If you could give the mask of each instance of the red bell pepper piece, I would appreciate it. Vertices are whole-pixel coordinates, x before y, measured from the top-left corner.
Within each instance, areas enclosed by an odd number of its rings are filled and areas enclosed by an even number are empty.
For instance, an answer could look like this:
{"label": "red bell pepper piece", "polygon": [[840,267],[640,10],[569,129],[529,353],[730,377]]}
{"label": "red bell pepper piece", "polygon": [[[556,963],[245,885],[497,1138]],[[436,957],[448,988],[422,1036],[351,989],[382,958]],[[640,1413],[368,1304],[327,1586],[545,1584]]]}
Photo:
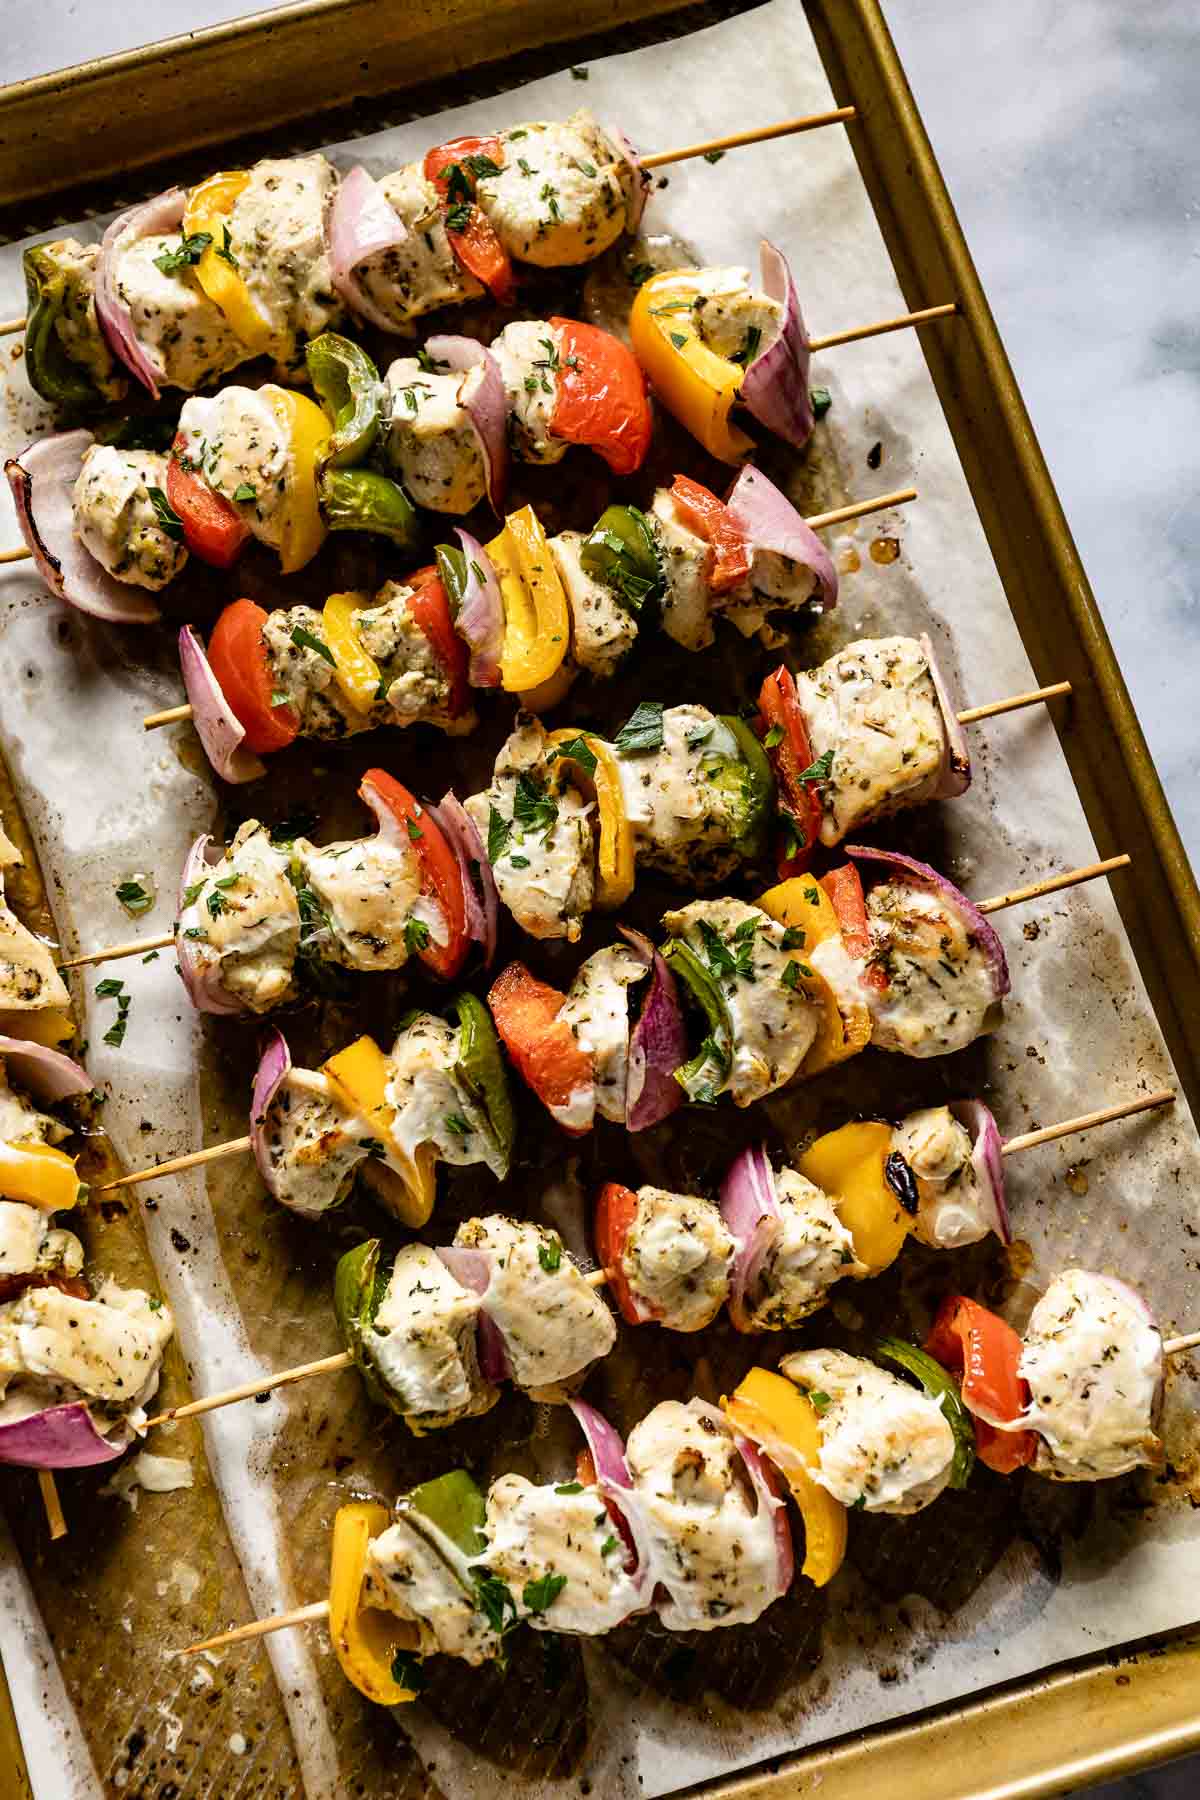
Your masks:
{"label": "red bell pepper piece", "polygon": [[166,489],[168,503],[180,519],[188,549],[202,561],[220,568],[231,568],[251,534],[250,529],[231,501],[209,486],[198,471],[181,460],[186,439],[179,435],[174,442],[167,466]]}
{"label": "red bell pepper piece", "polygon": [[727,506],[707,488],[685,476],[676,475],[670,493],[688,525],[709,543],[712,551],[712,565],[708,583],[715,594],[727,592],[736,587],[751,571],[752,559],[749,543]]}
{"label": "red bell pepper piece", "polygon": [[1007,1322],[969,1298],[954,1294],[944,1299],[923,1348],[960,1380],[963,1403],[974,1415],[976,1446],[980,1460],[997,1472],[1007,1474],[1033,1461],[1037,1447],[1037,1434],[1032,1431],[1009,1432],[995,1429],[977,1410],[1004,1421],[1020,1418],[1030,1400],[1028,1385],[1017,1373],[1022,1340]]}
{"label": "red bell pepper piece", "polygon": [[594,1220],[594,1234],[597,1251],[605,1271],[609,1289],[623,1317],[633,1324],[644,1323],[645,1311],[635,1299],[622,1269],[622,1259],[624,1248],[638,1208],[638,1199],[634,1192],[620,1183],[608,1182],[601,1190],[597,1201]]}
{"label": "red bell pepper piece", "polygon": [[219,616],[206,647],[209,664],[227,702],[246,734],[246,746],[258,755],[278,750],[292,743],[299,733],[299,720],[291,706],[272,704],[274,683],[262,633],[269,614],[251,600],[243,598],[230,603]]}
{"label": "red bell pepper piece", "polygon": [[[503,167],[503,149],[499,138],[464,137],[451,140],[430,150],[424,160],[424,175],[437,189],[443,208],[448,238],[458,262],[488,289],[500,304],[511,304],[517,292],[510,258],[486,215],[474,200],[477,178],[468,161],[472,157],[485,157]],[[459,222],[452,227],[448,219],[451,215]]]}
{"label": "red bell pepper piece", "polygon": [[416,623],[427,640],[450,683],[449,712],[456,718],[468,709],[469,702],[468,677],[468,650],[455,629],[447,597],[436,567],[430,564],[407,577],[407,584],[413,591],[407,605]]}
{"label": "red bell pepper piece", "polygon": [[557,335],[559,346],[555,401],[550,423],[553,436],[594,449],[617,475],[628,475],[642,467],[652,436],[652,418],[644,374],[632,352],[611,334],[595,326],[555,316],[549,322]]}
{"label": "red bell pepper piece", "polygon": [[[565,1107],[577,1090],[594,1082],[593,1061],[579,1046],[568,1024],[560,1016],[566,995],[536,979],[519,960],[502,971],[489,992],[488,1001],[497,1031],[523,1079],[548,1108]],[[572,1135],[584,1135],[584,1131],[572,1130]]]}
{"label": "red bell pepper piece", "polygon": [[449,932],[447,944],[437,945],[431,937],[416,953],[439,978],[452,979],[465,962],[470,943],[466,927],[466,903],[458,859],[434,821],[409,790],[380,768],[367,770],[359,789],[360,798],[369,804],[368,789],[405,829],[422,871],[422,893],[437,900]]}
{"label": "red bell pepper piece", "polygon": [[864,963],[863,978],[866,985],[882,990],[887,987],[887,972],[879,963],[871,960],[873,946],[868,924],[862,882],[856,866],[848,862],[835,868],[818,879],[837,913],[844,945],[851,958]]}
{"label": "red bell pepper piece", "polygon": [[814,762],[810,737],[792,673],[783,664],[765,678],[759,697],[760,729],[776,780],[781,810],[791,822],[798,847],[789,855],[782,847],[777,858],[777,869],[781,880],[804,872],[810,865],[818,840],[822,814],[818,782],[801,779]]}

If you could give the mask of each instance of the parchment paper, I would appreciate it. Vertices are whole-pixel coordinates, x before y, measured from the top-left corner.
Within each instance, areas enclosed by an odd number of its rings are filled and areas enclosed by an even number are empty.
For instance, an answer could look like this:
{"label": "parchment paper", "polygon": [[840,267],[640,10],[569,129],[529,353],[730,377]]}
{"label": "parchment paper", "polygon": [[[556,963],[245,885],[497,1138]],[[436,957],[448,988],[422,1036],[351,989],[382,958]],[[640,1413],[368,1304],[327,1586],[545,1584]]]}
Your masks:
{"label": "parchment paper", "polygon": [[[444,1792],[469,1800],[497,1789],[656,1795],[1109,1646],[1194,1621],[1195,1514],[1189,1506],[1196,1390],[1188,1367],[1174,1371],[1168,1405],[1169,1468],[1162,1480],[1069,1490],[987,1477],[908,1522],[853,1518],[848,1568],[822,1597],[798,1588],[754,1629],[680,1641],[643,1624],[594,1643],[523,1636],[508,1679],[448,1668],[423,1703],[388,1715],[363,1703],[336,1672],[323,1631],[310,1627],[266,1640],[310,1797]],[[523,1164],[499,1200],[510,1210],[553,1218],[585,1254],[584,1197],[604,1173],[664,1171],[711,1184],[729,1157],[731,1132],[767,1131],[781,1150],[849,1116],[985,1092],[1008,1136],[1173,1080],[1115,909],[1101,884],[1000,917],[1015,987],[1001,1033],[957,1058],[927,1065],[868,1053],[834,1081],[774,1099],[748,1123],[723,1112],[632,1144],[601,1132],[568,1157],[523,1102]],[[63,939],[87,947],[130,935],[112,889],[126,874],[153,869],[161,889],[146,935],[169,926],[176,874],[189,839],[217,815],[212,788],[188,731],[144,737],[139,720],[180,693],[167,634],[111,632],[64,612],[19,568],[0,583],[0,725],[47,868],[56,872]],[[1026,1252],[939,1257],[912,1247],[889,1278],[846,1291],[802,1333],[746,1344],[722,1326],[693,1341],[628,1330],[587,1391],[625,1430],[660,1397],[726,1391],[745,1367],[800,1342],[865,1346],[877,1328],[919,1332],[941,1293],[955,1286],[1001,1298],[1018,1324],[1049,1275],[1070,1261],[1117,1271],[1142,1286],[1168,1327],[1190,1328],[1200,1315],[1192,1196],[1200,1169],[1196,1134],[1183,1108],[1032,1152],[1009,1166],[1010,1207]],[[1034,685],[914,336],[907,334],[829,351],[813,370],[835,399],[806,462],[764,459],[808,511],[912,481],[920,502],[839,536],[842,606],[816,633],[793,635],[792,660],[815,661],[854,636],[930,628],[969,705]],[[510,1398],[489,1419],[416,1445],[368,1410],[352,1374],[209,1416],[203,1438],[254,1611],[286,1608],[324,1592],[329,1518],[346,1493],[394,1486],[466,1460],[483,1480],[507,1466],[555,1473],[571,1455],[564,1423]],[[380,1222],[364,1205],[323,1230],[280,1214],[241,1162],[151,1187],[147,1232],[198,1393],[336,1348],[327,1280],[337,1250]],[[833,104],[799,3],[778,0],[692,37],[590,64],[586,85],[568,74],[331,151],[379,173],[461,131],[591,107],[651,149]],[[761,234],[788,251],[814,335],[904,310],[845,137],[836,129],[669,169],[645,225],[689,243],[704,261],[754,263]],[[226,1020],[198,1031],[168,957],[121,965],[134,1000],[122,1049],[104,1047],[105,1003],[89,1001],[90,1066],[111,1095],[106,1125],[129,1162],[140,1164],[243,1132],[254,1031]],[[972,728],[976,781],[966,800],[901,821],[877,839],[928,856],[978,898],[1095,854],[1049,719],[1032,711]],[[367,827],[349,796],[370,760],[475,786],[506,724],[496,711],[478,740],[457,751],[395,736],[279,758],[266,792],[234,795],[231,806],[273,818],[317,791],[325,834]],[[580,691],[561,713],[614,722],[640,697],[739,701],[767,661],[725,641],[705,658],[647,656],[607,694]],[[395,1018],[399,995],[382,984],[356,1010],[329,1004],[288,1027],[299,1056]],[[0,1582],[5,1665],[23,1671],[49,1587]],[[166,1624],[155,1642],[113,1643],[107,1673],[132,1722],[150,1669],[180,1640]],[[428,1239],[448,1239],[459,1216],[497,1204],[496,1189],[476,1177],[449,1180]],[[24,442],[34,415],[17,363],[6,370],[5,452]],[[164,1501],[148,1494],[137,1517],[111,1503],[97,1516],[105,1541],[146,1532]],[[246,1753],[238,1793],[267,1783],[281,1743],[269,1729]],[[178,1775],[180,1795],[227,1793],[201,1747]],[[76,1618],[46,1617],[70,1698]],[[0,253],[0,311],[20,309],[19,246]],[[53,1739],[37,1769],[39,1795],[68,1791]],[[78,1729],[103,1767],[108,1729],[81,1715]],[[19,1680],[23,1729],[37,1745],[33,1681]],[[243,1617],[228,1593],[213,1597],[212,1629]],[[564,979],[577,956],[520,952]],[[573,498],[589,522],[597,510],[593,475]],[[635,902],[649,924],[668,896],[651,890]],[[218,1686],[239,1680],[236,1652],[216,1671]],[[549,512],[573,504],[557,477]],[[97,1791],[82,1765],[70,1793]]]}

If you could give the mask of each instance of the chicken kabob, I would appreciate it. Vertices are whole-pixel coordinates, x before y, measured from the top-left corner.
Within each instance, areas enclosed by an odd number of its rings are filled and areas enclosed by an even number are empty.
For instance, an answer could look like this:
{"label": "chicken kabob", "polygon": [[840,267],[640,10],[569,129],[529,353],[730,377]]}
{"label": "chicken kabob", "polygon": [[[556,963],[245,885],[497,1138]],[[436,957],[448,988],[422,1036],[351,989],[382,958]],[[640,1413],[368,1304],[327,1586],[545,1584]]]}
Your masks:
{"label": "chicken kabob", "polygon": [[[702,1400],[662,1402],[634,1427],[626,1444],[603,1416],[581,1400],[570,1403],[588,1445],[566,1479],[542,1483],[505,1473],[483,1494],[465,1470],[456,1470],[403,1494],[391,1509],[376,1501],[351,1501],[334,1515],[329,1598],[213,1637],[186,1649],[192,1655],[307,1622],[326,1621],[342,1670],[359,1691],[380,1705],[413,1701],[425,1684],[424,1659],[444,1653],[477,1665],[504,1657],[506,1635],[517,1626],[596,1636],[651,1610],[667,1630],[711,1630],[755,1622],[796,1577],[787,1491],[796,1502],[804,1527],[803,1576],[820,1587],[832,1579],[845,1556],[850,1510],[913,1516],[949,1488],[967,1486],[977,1457],[972,1419],[958,1384],[930,1349],[884,1338],[873,1359],[827,1348],[785,1355],[778,1371],[754,1367],[719,1409]],[[1034,1440],[1027,1461],[1054,1480],[1095,1481],[1157,1462],[1163,1453],[1156,1429],[1165,1360],[1189,1340],[1164,1341],[1146,1304],[1133,1290],[1104,1276],[1074,1269],[1056,1278],[1036,1309],[1017,1360],[1039,1398],[994,1430]]]}
{"label": "chicken kabob", "polygon": [[[778,806],[781,872],[802,868],[818,848],[836,846],[847,833],[928,799],[959,796],[970,782],[970,761],[961,721],[1025,706],[1053,689],[957,714],[928,639],[893,637],[850,644],[812,672],[777,671],[764,682],[757,722],[700,707],[644,701],[612,741],[568,726],[547,734],[536,718],[522,717],[500,753],[489,789],[460,803],[452,791],[431,808],[385,770],[368,771],[358,792],[379,821],[376,836],[321,847],[248,819],[216,861],[207,837],[197,841],[185,862],[175,932],[88,952],[63,967],[103,962],[175,945],[189,993],[200,1010],[267,1012],[329,965],[369,971],[402,967],[414,954],[443,979],[457,976],[473,943],[492,960],[500,901],[533,938],[576,940],[591,909],[614,910],[629,898],[639,866],[710,886],[764,853]],[[218,663],[223,679],[232,686],[232,664]]]}
{"label": "chicken kabob", "polygon": [[990,1110],[979,1100],[919,1110],[895,1126],[874,1120],[851,1123],[817,1138],[792,1167],[774,1171],[765,1148],[746,1149],[735,1159],[721,1185],[719,1202],[647,1186],[636,1193],[610,1182],[600,1191],[592,1231],[602,1267],[585,1271],[571,1258],[557,1230],[497,1214],[467,1219],[447,1247],[412,1242],[395,1251],[370,1238],[340,1256],[334,1279],[334,1309],[343,1351],[183,1405],[149,1421],[147,1427],[205,1413],[314,1376],[357,1366],[371,1399],[397,1413],[418,1437],[488,1412],[506,1383],[542,1403],[564,1403],[616,1344],[616,1324],[595,1290],[606,1285],[626,1322],[689,1333],[709,1327],[725,1304],[736,1330],[749,1334],[796,1329],[827,1303],[837,1281],[874,1279],[893,1264],[910,1235],[932,1248],[954,1250],[992,1235],[1011,1243],[1002,1158],[1173,1102],[1173,1092],[1164,1089],[1003,1142]]}

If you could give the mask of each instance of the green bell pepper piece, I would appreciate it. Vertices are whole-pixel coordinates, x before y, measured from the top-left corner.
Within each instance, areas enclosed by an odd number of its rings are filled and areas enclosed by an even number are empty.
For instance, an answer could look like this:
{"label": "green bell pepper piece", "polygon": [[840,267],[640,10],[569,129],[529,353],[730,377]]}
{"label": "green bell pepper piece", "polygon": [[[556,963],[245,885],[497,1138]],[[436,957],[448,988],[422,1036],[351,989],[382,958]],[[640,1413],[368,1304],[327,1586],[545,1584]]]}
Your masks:
{"label": "green bell pepper piece", "polygon": [[[48,246],[40,245],[26,249],[22,257],[27,297],[24,361],[30,383],[43,399],[60,409],[77,415],[103,406],[106,397],[86,367],[70,357],[57,328],[67,306],[70,276],[57,262]],[[97,354],[106,353],[102,339]]]}
{"label": "green bell pepper piece", "polygon": [[585,541],[580,556],[582,566],[591,577],[610,586],[621,604],[636,618],[648,603],[661,599],[665,587],[653,530],[645,514],[633,505],[614,505],[607,508]]}
{"label": "green bell pepper piece", "polygon": [[506,1069],[493,1023],[486,1007],[474,994],[463,992],[454,997],[459,1023],[459,1041],[455,1075],[467,1092],[484,1109],[507,1172],[515,1143],[516,1121]]}
{"label": "green bell pepper piece", "polygon": [[337,1324],[345,1348],[352,1356],[372,1401],[399,1411],[403,1410],[396,1395],[381,1381],[363,1343],[363,1333],[371,1326],[387,1285],[391,1270],[391,1259],[381,1257],[382,1243],[376,1238],[368,1240],[345,1253],[338,1261],[334,1281],[334,1307]]}
{"label": "green bell pepper piece", "polygon": [[362,468],[348,470],[330,467],[323,470],[319,476],[318,491],[322,515],[329,531],[350,530],[372,533],[390,538],[402,548],[414,548],[421,538],[417,512],[401,487],[384,475]]}
{"label": "green bell pepper piece", "polygon": [[713,1104],[729,1079],[733,1055],[733,1027],[727,1003],[714,977],[690,946],[680,939],[671,939],[663,949],[663,956],[705,1018],[709,1030],[696,1055],[673,1073],[689,1099],[699,1104]]}
{"label": "green bell pepper piece", "polygon": [[486,1504],[482,1492],[466,1471],[458,1469],[418,1485],[397,1503],[397,1512],[415,1512],[446,1539],[466,1558],[473,1559],[481,1555],[487,1546],[484,1531]]}
{"label": "green bell pepper piece", "polygon": [[447,599],[452,619],[457,619],[467,584],[467,569],[465,553],[459,548],[447,545],[438,545],[435,550],[436,565]]}
{"label": "green bell pepper piece", "polygon": [[766,854],[775,806],[775,783],[769,760],[758,737],[746,721],[734,715],[719,715],[718,722],[728,736],[719,736],[715,731],[702,764],[712,783],[726,798],[733,828],[733,846],[744,860],[757,860]]}
{"label": "green bell pepper piece", "polygon": [[976,1458],[975,1435],[972,1419],[961,1398],[958,1384],[945,1368],[923,1350],[903,1340],[888,1337],[878,1341],[876,1355],[915,1377],[927,1394],[938,1401],[952,1431],[955,1447],[949,1486],[963,1489],[968,1483]]}
{"label": "green bell pepper piece", "polygon": [[383,387],[375,363],[360,347],[334,332],[323,332],[307,344],[305,354],[310,381],[334,429],[324,457],[328,467],[343,468],[364,461],[373,447],[381,424]]}

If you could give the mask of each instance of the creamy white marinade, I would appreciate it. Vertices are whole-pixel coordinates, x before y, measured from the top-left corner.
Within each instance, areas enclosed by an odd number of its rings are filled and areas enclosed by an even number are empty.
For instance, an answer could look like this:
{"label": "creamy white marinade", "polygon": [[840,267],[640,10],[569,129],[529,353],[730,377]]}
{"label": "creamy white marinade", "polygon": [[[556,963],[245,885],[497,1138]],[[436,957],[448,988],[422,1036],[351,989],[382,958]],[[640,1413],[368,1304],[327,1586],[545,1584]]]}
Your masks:
{"label": "creamy white marinade", "polygon": [[581,553],[586,540],[581,533],[566,530],[547,539],[550,551],[571,612],[571,657],[577,666],[600,679],[612,678],[638,638],[637,620],[620,602],[609,584],[595,579],[582,566]]}
{"label": "creamy white marinade", "polygon": [[440,1536],[418,1524],[414,1511],[401,1509],[393,1523],[367,1546],[363,1592],[363,1600],[412,1621],[418,1628],[420,1653],[425,1656],[441,1653],[457,1657],[476,1667],[499,1654],[500,1639],[476,1605],[469,1562]]}
{"label": "creamy white marinade", "polygon": [[487,852],[501,900],[524,931],[535,937],[577,941],[594,896],[594,852],[590,802],[561,775],[561,766],[548,763],[544,729],[536,719],[522,715],[497,757],[492,784],[485,792],[468,797],[464,804]]}
{"label": "creamy white marinade", "polygon": [[498,364],[508,400],[511,444],[516,455],[523,461],[540,464],[556,464],[567,454],[568,440],[553,436],[552,424],[557,394],[557,373],[560,368],[561,334],[546,320],[518,320],[504,327],[489,347]]}
{"label": "creamy white marinade", "polygon": [[631,1291],[667,1329],[688,1332],[702,1330],[714,1321],[726,1301],[736,1244],[713,1201],[648,1185],[637,1189],[638,1206],[621,1252],[621,1271]]}
{"label": "creamy white marinade", "polygon": [[126,234],[116,247],[114,261],[116,293],[127,308],[139,347],[156,369],[161,384],[189,392],[204,386],[248,359],[251,354],[201,288],[192,266],[186,262],[174,266],[182,244],[179,233],[130,238]]}
{"label": "creamy white marinade", "polygon": [[326,244],[326,222],[339,179],[337,170],[320,153],[309,156],[259,162],[250,171],[250,179],[233,204],[228,221],[229,247],[237,272],[270,333],[271,352],[283,365],[295,362],[303,342],[342,320],[343,307],[333,288]]}
{"label": "creamy white marinade", "polygon": [[464,401],[482,379],[482,371],[440,372],[437,364],[414,356],[394,360],[386,371],[387,407],[385,449],[389,463],[415,504],[429,510],[465,516],[484,496],[485,472],[479,441]]}
{"label": "creamy white marinade", "polygon": [[115,579],[153,591],[160,591],[180,572],[188,556],[178,525],[171,523],[165,503],[167,457],[156,452],[129,450],[93,443],[84,454],[72,497],[75,530],[86,549]]}
{"label": "creamy white marinade", "polygon": [[185,402],[179,418],[179,441],[175,450],[184,468],[201,476],[205,483],[233,506],[256,539],[274,549],[282,542],[287,503],[286,488],[292,458],[286,431],[271,404],[268,391],[231,384],[211,397],[194,396]]}
{"label": "creamy white marinade", "polygon": [[872,1012],[872,1044],[878,1048],[918,1057],[940,1056],[966,1047],[999,1021],[999,1004],[993,967],[967,921],[936,892],[898,873],[871,886],[866,897],[867,922],[872,944],[870,960],[887,974],[883,987],[864,983],[862,993]]}
{"label": "creamy white marinade", "polygon": [[434,1145],[439,1160],[462,1166],[483,1163],[499,1176],[505,1174],[505,1159],[493,1135],[487,1117],[456,1074],[459,1055],[459,1030],[433,1014],[419,1013],[398,1033],[391,1055],[391,1068],[386,1097],[395,1110],[394,1138],[403,1153],[411,1159],[422,1145]]}
{"label": "creamy white marinade", "polygon": [[492,1484],[487,1496],[486,1569],[510,1588],[518,1614],[535,1629],[598,1635],[612,1629],[644,1603],[642,1591],[626,1569],[626,1547],[598,1487],[569,1482],[537,1486],[517,1474],[506,1474]]}
{"label": "creamy white marinade", "polygon": [[737,867],[743,859],[737,842],[744,828],[746,803],[739,749],[731,731],[704,706],[688,704],[663,709],[661,746],[653,750],[616,750],[624,806],[634,832],[636,855],[642,864],[690,883],[713,880]]}
{"label": "creamy white marinade", "polygon": [[50,1008],[68,1008],[71,1003],[69,993],[49,948],[15,916],[6,900],[3,886],[5,871],[22,866],[23,857],[0,828],[0,1010],[25,1012]]}
{"label": "creamy white marinade", "polygon": [[[629,989],[647,976],[645,961],[625,945],[612,945],[595,953],[580,966],[558,1015],[568,1026],[580,1049],[592,1059],[594,1108],[601,1116],[620,1124],[625,1123],[630,1029],[629,1014]],[[587,1117],[563,1117],[561,1107],[555,1114],[559,1121],[581,1129],[591,1121],[590,1111]]]}
{"label": "creamy white marinade", "polygon": [[865,1275],[866,1267],[857,1260],[852,1233],[841,1221],[835,1200],[794,1169],[784,1168],[776,1172],[775,1183],[779,1209],[779,1218],[746,1296],[746,1310],[752,1328],[763,1330],[789,1329],[825,1305],[831,1287],[843,1277]]}
{"label": "creamy white marinade", "polygon": [[361,1339],[364,1356],[414,1430],[435,1429],[490,1410],[499,1398],[499,1391],[481,1378],[475,1349],[480,1297],[459,1283],[431,1247],[411,1243],[398,1251],[371,1324],[363,1329]]}
{"label": "creamy white marinade", "polygon": [[48,1215],[38,1207],[7,1200],[0,1200],[0,1297],[4,1292],[4,1282],[28,1275],[53,1274],[71,1278],[79,1276],[83,1266],[83,1248],[78,1238],[70,1231],[52,1226]]}
{"label": "creamy white marinade", "polygon": [[407,231],[400,244],[370,256],[356,270],[357,277],[373,306],[393,321],[395,329],[406,334],[414,332],[416,320],[428,312],[481,296],[484,287],[459,264],[449,241],[437,190],[425,175],[421,163],[411,163],[380,179],[381,191]]}
{"label": "creamy white marinade", "polygon": [[913,1230],[921,1241],[935,1248],[952,1249],[983,1240],[995,1227],[995,1202],[972,1162],[972,1140],[965,1126],[945,1106],[921,1109],[907,1116],[894,1130],[893,1148],[904,1158],[917,1181],[919,1204]]}
{"label": "creamy white marinade", "polygon": [[596,258],[625,231],[635,175],[588,112],[580,110],[565,121],[528,122],[500,134],[500,172],[481,176],[477,184],[477,200],[510,257],[547,267],[578,264]]}
{"label": "creamy white marinade", "polygon": [[844,1505],[871,1511],[911,1515],[930,1503],[950,1483],[955,1447],[953,1432],[937,1400],[870,1362],[837,1350],[820,1349],[789,1354],[780,1363],[781,1372],[807,1393],[820,1417],[821,1447],[812,1478]]}
{"label": "creamy white marinade", "polygon": [[134,1415],[156,1389],[163,1351],[174,1327],[171,1313],[161,1301],[137,1289],[124,1290],[110,1280],[93,1299],[83,1299],[52,1286],[31,1287],[13,1301],[0,1306],[0,1424],[50,1406],[83,1399],[108,1415]]}

